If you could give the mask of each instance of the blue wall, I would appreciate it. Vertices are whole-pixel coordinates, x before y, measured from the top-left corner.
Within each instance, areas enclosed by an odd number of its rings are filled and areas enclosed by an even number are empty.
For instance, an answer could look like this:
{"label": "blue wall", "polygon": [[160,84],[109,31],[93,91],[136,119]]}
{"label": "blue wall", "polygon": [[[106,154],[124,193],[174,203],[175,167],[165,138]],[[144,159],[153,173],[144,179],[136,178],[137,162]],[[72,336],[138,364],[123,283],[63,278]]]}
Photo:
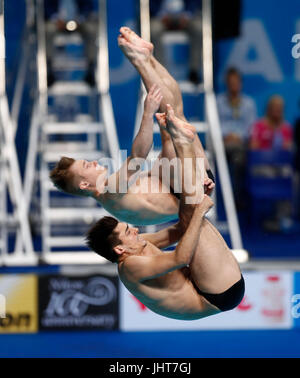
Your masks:
{"label": "blue wall", "polygon": [[224,71],[227,66],[235,65],[242,71],[244,79],[244,91],[255,98],[258,108],[258,114],[262,116],[268,96],[275,93],[281,94],[286,99],[286,119],[292,123],[298,114],[298,104],[300,97],[300,59],[294,59],[291,52],[294,45],[291,40],[293,35],[300,32],[300,2],[296,0],[291,0],[287,2],[270,0],[244,0],[242,12],[242,33],[239,39],[223,41],[217,44],[217,52],[219,67],[217,71],[217,83],[220,90],[224,88],[223,79]]}

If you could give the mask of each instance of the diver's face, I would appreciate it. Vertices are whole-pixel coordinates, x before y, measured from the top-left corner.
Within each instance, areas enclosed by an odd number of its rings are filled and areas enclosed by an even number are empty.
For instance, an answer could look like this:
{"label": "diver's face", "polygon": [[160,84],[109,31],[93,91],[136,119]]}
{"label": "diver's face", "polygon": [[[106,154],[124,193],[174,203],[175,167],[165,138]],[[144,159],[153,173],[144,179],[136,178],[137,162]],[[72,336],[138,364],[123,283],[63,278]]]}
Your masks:
{"label": "diver's face", "polygon": [[139,231],[138,228],[132,227],[128,225],[129,224],[123,222],[119,222],[114,231],[117,235],[118,238],[121,242],[121,244],[114,248],[118,254],[125,252],[130,253],[136,253],[140,251],[146,245],[146,241],[139,235]]}
{"label": "diver's face", "polygon": [[97,161],[77,160],[72,165],[70,168],[75,176],[76,180],[75,184],[82,190],[96,190],[97,186],[102,187],[99,183],[99,177],[106,176],[107,169],[104,167],[99,165]]}

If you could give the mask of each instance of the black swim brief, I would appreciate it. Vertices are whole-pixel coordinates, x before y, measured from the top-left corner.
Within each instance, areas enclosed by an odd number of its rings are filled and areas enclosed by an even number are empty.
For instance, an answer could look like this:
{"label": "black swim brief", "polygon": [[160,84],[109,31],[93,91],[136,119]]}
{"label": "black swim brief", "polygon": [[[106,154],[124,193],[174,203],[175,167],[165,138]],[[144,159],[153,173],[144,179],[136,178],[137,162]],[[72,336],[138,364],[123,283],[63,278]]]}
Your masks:
{"label": "black swim brief", "polygon": [[[215,178],[211,170],[209,169],[210,170],[206,170],[208,178],[210,178],[215,184]],[[171,186],[170,190],[173,195],[180,200],[180,193],[175,193],[173,188]]]}
{"label": "black swim brief", "polygon": [[244,296],[245,288],[245,284],[243,276],[241,274],[241,279],[228,289],[224,292],[219,294],[211,294],[200,291],[196,285],[194,284],[196,291],[213,305],[222,311],[227,311],[231,310],[239,305],[242,300]]}

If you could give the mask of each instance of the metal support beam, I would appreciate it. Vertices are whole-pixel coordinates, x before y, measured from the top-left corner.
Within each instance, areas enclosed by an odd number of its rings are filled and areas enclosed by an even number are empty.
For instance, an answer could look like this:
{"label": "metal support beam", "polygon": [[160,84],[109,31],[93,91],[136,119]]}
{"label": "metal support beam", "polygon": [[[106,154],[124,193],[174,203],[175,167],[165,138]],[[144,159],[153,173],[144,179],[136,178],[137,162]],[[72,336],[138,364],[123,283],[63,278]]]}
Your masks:
{"label": "metal support beam", "polygon": [[149,0],[140,0],[140,27],[141,37],[146,40],[150,42],[151,38],[150,17],[150,7]]}
{"label": "metal support beam", "polygon": [[202,0],[202,12],[203,34],[203,73],[204,77],[205,105],[206,115],[210,131],[212,144],[214,149],[220,179],[220,183],[229,229],[233,249],[243,249],[240,231],[230,178],[222,136],[220,123],[215,95],[213,91],[213,52],[212,25],[211,0]]}
{"label": "metal support beam", "polygon": [[111,156],[117,163],[119,155],[119,146],[111,99],[109,92],[110,87],[109,76],[109,57],[108,46],[107,23],[107,0],[99,0],[98,45],[97,69],[96,76],[97,89],[100,99],[99,104],[102,114],[103,122],[106,132],[109,150]]}
{"label": "metal support beam", "polygon": [[24,249],[24,254],[21,250],[16,253],[4,256],[3,263],[8,263],[12,259],[18,263],[25,263],[30,260],[31,263],[35,263],[37,260],[34,254],[30,229],[29,222],[26,211],[26,207],[22,187],[21,176],[19,168],[18,159],[14,139],[14,126],[9,111],[8,103],[6,95],[5,78],[5,49],[4,14],[4,1],[0,0],[0,126],[2,129],[4,147],[3,148],[4,152],[3,156],[7,163],[8,172],[12,185],[7,186],[14,201],[15,209],[15,213],[18,221]]}

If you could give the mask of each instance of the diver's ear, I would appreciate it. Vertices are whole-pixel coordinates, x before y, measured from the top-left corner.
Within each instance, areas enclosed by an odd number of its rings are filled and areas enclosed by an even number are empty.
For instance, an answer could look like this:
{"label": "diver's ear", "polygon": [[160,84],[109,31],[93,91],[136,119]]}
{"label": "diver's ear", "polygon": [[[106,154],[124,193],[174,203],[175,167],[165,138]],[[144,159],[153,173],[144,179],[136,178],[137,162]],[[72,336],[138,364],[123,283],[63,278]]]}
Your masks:
{"label": "diver's ear", "polygon": [[87,181],[81,181],[79,185],[79,187],[81,190],[85,190],[89,189],[90,185]]}
{"label": "diver's ear", "polygon": [[121,245],[118,245],[113,248],[113,249],[116,254],[121,255],[125,252],[125,248]]}

